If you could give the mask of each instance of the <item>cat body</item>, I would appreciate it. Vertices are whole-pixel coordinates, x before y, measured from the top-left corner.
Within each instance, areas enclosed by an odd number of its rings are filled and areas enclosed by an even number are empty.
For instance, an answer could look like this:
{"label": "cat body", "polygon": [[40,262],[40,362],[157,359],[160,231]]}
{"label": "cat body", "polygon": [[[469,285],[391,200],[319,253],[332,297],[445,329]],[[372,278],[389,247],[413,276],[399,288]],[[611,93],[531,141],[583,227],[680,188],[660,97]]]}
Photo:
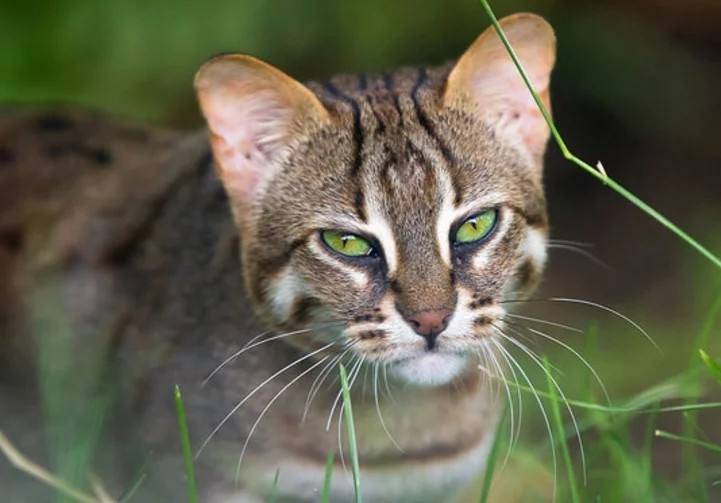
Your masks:
{"label": "cat body", "polygon": [[[87,114],[6,113],[0,116],[0,273],[5,279],[0,290],[5,369],[25,367],[15,355],[26,354],[39,361],[60,336],[78,368],[58,369],[56,385],[73,387],[80,375],[113,385],[91,387],[87,395],[118,398],[106,426],[115,439],[102,444],[108,457],[136,459],[153,450],[147,479],[137,497],[140,501],[177,500],[183,493],[183,474],[172,397],[175,383],[184,393],[203,501],[252,501],[269,496],[278,472],[277,494],[284,500],[317,501],[328,453],[334,453],[332,501],[353,500],[338,378],[339,363],[349,371],[365,501],[437,501],[451,499],[482,473],[502,406],[490,377],[506,362],[500,340],[506,299],[530,292],[543,270],[547,228],[541,166],[548,130],[494,34],[486,31],[457,63],[434,68],[407,68],[384,74],[335,77],[325,83],[301,84],[266,64],[244,55],[213,58],[198,73],[195,86],[210,130],[191,134],[137,130]],[[545,100],[555,47],[550,26],[534,15],[516,15],[503,23]],[[99,470],[112,488],[130,483],[133,469]],[[7,403],[21,402],[23,393],[11,392]]]}

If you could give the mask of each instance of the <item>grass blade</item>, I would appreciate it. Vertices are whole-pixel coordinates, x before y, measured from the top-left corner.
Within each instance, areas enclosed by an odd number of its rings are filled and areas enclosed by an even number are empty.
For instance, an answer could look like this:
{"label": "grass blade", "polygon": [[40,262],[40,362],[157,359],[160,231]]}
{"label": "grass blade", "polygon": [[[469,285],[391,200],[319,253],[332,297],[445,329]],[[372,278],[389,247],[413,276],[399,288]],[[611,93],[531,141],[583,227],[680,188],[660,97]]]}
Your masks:
{"label": "grass blade", "polygon": [[360,476],[360,472],[354,420],[346,369],[343,364],[340,364],[340,375],[344,413],[346,424],[352,468],[353,481],[355,496],[355,503],[362,503]]}
{"label": "grass blade", "polygon": [[22,454],[12,445],[7,437],[0,430],[0,451],[14,467],[39,480],[63,494],[68,496],[76,501],[84,503],[97,503],[98,500],[94,497],[83,492],[67,483],[51,473],[44,468],[28,459]]}
{"label": "grass blade", "polygon": [[332,474],[334,466],[334,456],[333,452],[329,452],[326,461],[325,467],[323,488],[320,501],[322,503],[330,503],[330,497]]}
{"label": "grass blade", "polygon": [[480,503],[487,503],[491,488],[501,444],[502,440],[505,436],[506,426],[507,408],[504,408],[504,413],[497,428],[489,456],[487,460],[486,469],[484,475],[482,490],[480,498]]}
{"label": "grass blade", "polygon": [[[698,501],[704,502],[708,501],[707,481],[703,468],[703,464],[698,454],[696,445],[684,443],[682,447],[682,461],[689,479],[693,481],[693,498]],[[698,357],[699,351],[703,362],[705,354],[701,348],[707,347],[711,333],[721,310],[721,296],[717,293],[713,303],[694,342],[693,348],[689,363],[689,369],[695,369],[699,367]],[[684,411],[685,420],[682,431],[683,436],[690,437],[698,432],[698,410],[693,410]],[[685,405],[694,405],[698,403],[697,397],[691,397],[685,401]],[[700,390],[702,380],[698,378],[694,387]]]}
{"label": "grass blade", "polygon": [[[549,361],[544,356],[543,362],[546,372],[548,390],[548,394],[550,398],[554,427],[558,433],[557,438],[566,439],[567,436],[561,414],[558,394],[551,378]],[[562,456],[566,467],[569,487],[571,496],[572,503],[580,503],[580,499],[575,472],[566,440],[561,440],[559,443],[561,447]]]}
{"label": "grass blade", "polygon": [[648,418],[643,437],[643,446],[641,452],[641,463],[644,476],[644,486],[648,488],[647,494],[649,498],[652,497],[653,479],[653,441],[657,414],[651,414]]}
{"label": "grass blade", "polygon": [[564,158],[576,165],[606,185],[666,228],[710,261],[721,270],[721,259],[714,254],[659,212],[607,175],[606,171],[601,167],[595,168],[573,154],[568,148],[556,127],[550,114],[533,87],[527,74],[505,34],[487,0],[480,0],[496,31],[519,72],[526,86],[532,95],[535,102],[543,116]]}
{"label": "grass blade", "polygon": [[188,500],[189,503],[198,503],[198,496],[197,487],[195,478],[192,453],[187,423],[186,413],[179,386],[175,384],[174,393],[174,398],[181,443],[182,452],[184,463]]}
{"label": "grass blade", "polygon": [[703,350],[704,349],[699,349],[699,353],[702,360],[705,365],[713,377],[721,384],[721,364],[720,364]]}
{"label": "grass blade", "polygon": [[280,468],[277,468],[275,473],[270,495],[269,498],[269,503],[275,503],[277,499],[277,492],[279,476]]}
{"label": "grass blade", "polygon": [[656,437],[670,439],[698,446],[717,453],[721,453],[721,445],[715,444],[701,440],[696,438],[678,435],[668,432],[661,430],[655,430],[654,434]]}

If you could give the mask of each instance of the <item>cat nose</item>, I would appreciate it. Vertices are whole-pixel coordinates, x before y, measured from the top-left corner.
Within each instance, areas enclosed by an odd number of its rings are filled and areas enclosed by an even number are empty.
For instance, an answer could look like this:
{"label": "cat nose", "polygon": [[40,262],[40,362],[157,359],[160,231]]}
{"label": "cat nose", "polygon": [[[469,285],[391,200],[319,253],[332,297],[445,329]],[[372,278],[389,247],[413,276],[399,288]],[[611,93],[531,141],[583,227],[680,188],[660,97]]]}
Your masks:
{"label": "cat nose", "polygon": [[435,345],[435,341],[438,335],[446,328],[451,317],[452,313],[449,309],[435,309],[433,310],[426,310],[415,313],[407,318],[408,322],[417,334],[422,336],[427,340],[428,349],[432,349]]}

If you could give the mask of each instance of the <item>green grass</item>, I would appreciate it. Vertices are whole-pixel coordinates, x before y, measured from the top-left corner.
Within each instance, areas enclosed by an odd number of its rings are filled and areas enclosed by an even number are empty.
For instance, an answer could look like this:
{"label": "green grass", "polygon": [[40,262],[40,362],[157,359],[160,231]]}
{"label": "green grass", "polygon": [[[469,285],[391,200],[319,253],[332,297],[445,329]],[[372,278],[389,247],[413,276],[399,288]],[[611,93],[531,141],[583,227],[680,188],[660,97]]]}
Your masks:
{"label": "green grass", "polygon": [[275,473],[271,490],[269,498],[269,503],[275,503],[277,499],[278,485],[279,477],[280,473],[280,469],[278,468]]}
{"label": "green grass", "polygon": [[665,227],[683,241],[693,248],[718,268],[721,269],[721,258],[718,257],[670,220],[612,178],[608,175],[600,161],[595,168],[572,153],[567,146],[565,141],[559,132],[549,112],[533,86],[525,70],[503,30],[487,0],[480,0],[482,5],[518,71],[550,129],[552,135],[564,158],[576,165],[630,202],[649,216]]}
{"label": "green grass", "polygon": [[[555,437],[551,446],[527,386],[518,386],[524,393],[525,408],[524,433],[504,470],[497,462],[506,442],[507,418],[503,421],[494,440],[485,474],[481,474],[480,501],[489,502],[492,481],[502,482],[505,477],[524,481],[530,491],[552,479],[549,449],[561,449],[566,476],[558,479],[558,495],[571,501],[635,501],[684,502],[710,501],[721,482],[719,430],[705,432],[697,419],[707,419],[706,424],[719,423],[721,370],[719,363],[718,313],[721,309],[721,295],[715,294],[701,329],[691,343],[687,327],[681,332],[660,326],[653,333],[666,341],[667,357],[661,364],[648,364],[649,354],[626,342],[632,335],[621,330],[586,332],[589,343],[582,353],[592,361],[605,367],[601,374],[613,381],[609,387],[615,406],[599,400],[585,369],[575,367],[560,353],[549,351],[549,360],[564,371],[556,377],[570,390],[568,402],[578,414],[580,429],[587,443],[588,483],[578,484],[579,453],[572,448],[575,431],[560,406],[562,399],[548,378],[537,368],[534,381],[548,384],[547,389],[536,390],[546,407],[551,407]],[[58,488],[79,487],[65,494],[78,495],[86,485],[108,400],[100,399],[81,422],[77,421],[89,391],[68,385],[65,375],[84,375],[87,382],[95,382],[103,369],[58,367],[58,363],[73,361],[69,345],[61,348],[65,324],[61,313],[36,317],[42,360],[40,378],[45,397],[52,468],[62,477],[50,478]],[[550,116],[529,86],[564,157],[652,217],[717,266],[721,264],[717,256],[598,168],[578,158],[569,149]],[[176,389],[176,402],[189,502],[198,499],[182,396]],[[343,403],[356,493],[359,499],[361,485],[353,414],[346,373],[342,368]],[[185,46],[190,55],[171,77],[178,81],[188,76],[210,49],[198,49],[195,43],[203,37],[188,37],[179,32],[179,40],[171,45],[174,55]],[[171,116],[161,114],[155,99],[136,100],[133,94],[130,103],[114,104],[106,81],[98,82],[96,94],[109,101],[89,100],[106,108],[124,110],[127,104],[137,113],[150,106],[154,118]],[[708,274],[677,286],[698,305],[707,305]],[[329,453],[320,501],[328,502],[335,457]],[[529,83],[487,1],[481,0],[523,77]],[[115,84],[121,75],[145,75],[145,70],[122,69],[105,80],[124,90],[129,86]],[[395,66],[396,62],[413,60],[400,52],[380,64],[372,60],[364,61],[365,66]],[[36,298],[37,306],[62,306],[59,292]],[[314,75],[338,66],[332,60],[322,59],[312,63]],[[256,46],[228,38],[223,48],[243,47],[252,51]],[[358,43],[358,54],[365,54],[375,35],[367,33],[363,43]],[[56,75],[85,77],[81,65],[73,71],[59,70]],[[142,490],[142,473],[122,500]],[[283,48],[267,58],[284,64]],[[709,222],[706,227],[709,237],[718,234],[718,225]],[[453,23],[439,23],[434,15],[428,17],[427,28]],[[608,339],[619,341],[620,351],[609,351]],[[677,462],[669,468],[657,463],[658,457]],[[235,21],[222,14],[233,26],[233,33],[250,33],[250,30],[236,30]],[[613,37],[617,34],[588,33],[588,37]],[[294,53],[286,58],[301,60],[300,67],[308,60]],[[127,61],[142,61],[135,52],[126,56]],[[308,10],[289,5],[299,16]],[[176,100],[182,93],[168,93],[168,100]],[[253,15],[239,20],[247,24],[257,18]],[[128,39],[144,40],[132,30]],[[345,55],[351,47],[346,45],[337,50]],[[503,495],[504,486],[500,483],[493,486]],[[34,60],[53,61],[47,54]],[[68,88],[76,89],[78,82],[67,82]],[[167,1],[168,9],[181,8]],[[317,42],[319,53],[326,41]],[[381,44],[374,51],[388,50]],[[610,69],[621,73],[621,66]],[[676,267],[691,267],[686,262]],[[162,66],[147,64],[148,69]]]}
{"label": "green grass", "polygon": [[327,456],[324,473],[324,478],[323,487],[320,500],[321,503],[330,503],[331,484],[334,465],[334,455],[331,451]]}
{"label": "green grass", "polygon": [[[198,503],[198,491],[195,477],[192,452],[184,403],[182,399],[180,388],[176,385],[174,389],[174,400],[176,408],[176,413],[180,437],[181,448],[183,457],[188,499],[189,503]],[[276,481],[278,475],[276,472]]]}
{"label": "green grass", "polygon": [[341,363],[339,369],[343,403],[343,410],[346,421],[347,435],[351,461],[355,499],[356,503],[362,503],[360,470],[354,418],[348,382],[348,378],[345,366]]}
{"label": "green grass", "polygon": [[702,447],[713,452],[721,453],[721,444],[717,444],[701,440],[697,438],[690,437],[678,435],[668,432],[661,430],[655,430],[654,434],[656,437],[679,441],[697,446]]}
{"label": "green grass", "polygon": [[574,465],[572,461],[567,441],[569,435],[566,431],[560,406],[562,399],[559,395],[556,386],[557,386],[551,374],[552,370],[547,358],[544,357],[543,363],[547,381],[548,394],[550,398],[552,423],[552,427],[555,431],[555,438],[559,439],[558,443],[560,444],[562,457],[566,470],[568,491],[570,495],[570,500],[574,503],[579,503],[580,499]]}
{"label": "green grass", "polygon": [[500,422],[500,424],[495,434],[487,462],[483,478],[483,484],[481,490],[480,503],[487,503],[489,498],[493,480],[493,476],[497,466],[499,454],[501,450],[506,431],[508,427],[507,420],[508,409],[506,408]]}
{"label": "green grass", "polygon": [[703,349],[699,349],[699,354],[704,364],[708,370],[711,375],[721,384],[721,364],[710,356]]}

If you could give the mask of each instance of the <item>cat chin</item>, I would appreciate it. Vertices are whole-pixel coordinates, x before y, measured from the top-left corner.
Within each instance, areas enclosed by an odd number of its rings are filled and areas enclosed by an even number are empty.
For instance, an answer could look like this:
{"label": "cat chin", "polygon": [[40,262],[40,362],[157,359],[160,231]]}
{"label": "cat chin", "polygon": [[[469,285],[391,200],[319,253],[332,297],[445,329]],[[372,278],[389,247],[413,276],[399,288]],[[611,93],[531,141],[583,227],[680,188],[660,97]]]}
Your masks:
{"label": "cat chin", "polygon": [[443,385],[448,383],[462,374],[467,367],[467,357],[462,355],[445,353],[427,352],[415,357],[402,360],[392,365],[390,369],[394,377],[410,384],[429,387]]}

